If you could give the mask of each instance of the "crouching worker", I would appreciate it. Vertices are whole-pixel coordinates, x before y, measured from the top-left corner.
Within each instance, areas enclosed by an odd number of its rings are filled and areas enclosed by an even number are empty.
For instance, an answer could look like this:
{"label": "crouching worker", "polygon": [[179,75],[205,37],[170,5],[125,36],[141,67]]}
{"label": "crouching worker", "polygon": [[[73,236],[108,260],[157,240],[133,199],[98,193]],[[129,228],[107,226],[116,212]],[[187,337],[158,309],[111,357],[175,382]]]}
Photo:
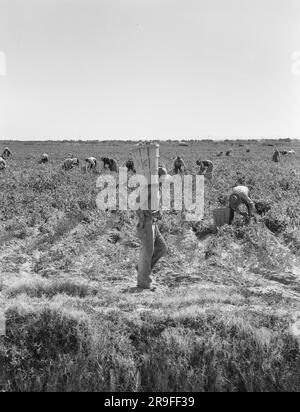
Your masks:
{"label": "crouching worker", "polygon": [[[231,225],[233,222],[235,215],[235,213],[239,214],[244,217],[249,221],[251,217],[255,217],[255,205],[251,198],[250,197],[250,191],[248,187],[244,186],[238,186],[234,188],[229,200],[230,214],[230,219],[229,224]],[[244,212],[243,212],[239,209],[241,205],[245,205],[246,206],[248,210],[248,214]]]}
{"label": "crouching worker", "polygon": [[166,243],[158,228],[157,221],[160,213],[159,211],[151,210],[151,184],[148,187],[148,210],[141,210],[147,207],[143,207],[137,211],[138,220],[137,231],[137,235],[141,243],[139,262],[137,268],[138,272],[137,287],[143,289],[155,289],[151,287],[152,279],[151,280],[152,271],[154,267],[160,259],[166,255],[168,250]]}

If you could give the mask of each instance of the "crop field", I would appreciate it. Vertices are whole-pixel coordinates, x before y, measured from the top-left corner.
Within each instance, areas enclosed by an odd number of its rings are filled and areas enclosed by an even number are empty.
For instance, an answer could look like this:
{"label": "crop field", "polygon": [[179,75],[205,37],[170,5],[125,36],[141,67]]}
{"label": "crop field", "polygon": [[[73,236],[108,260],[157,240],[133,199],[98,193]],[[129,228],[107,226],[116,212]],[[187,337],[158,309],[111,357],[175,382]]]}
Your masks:
{"label": "crop field", "polygon": [[[164,212],[159,225],[169,247],[168,255],[159,262],[153,277],[158,286],[156,291],[135,291],[139,243],[136,236],[136,219],[134,211],[99,211],[96,205],[97,188],[96,182],[101,170],[85,173],[81,167],[65,172],[60,166],[69,153],[79,158],[108,156],[116,159],[119,165],[124,165],[133,147],[133,142],[1,142],[0,152],[8,145],[13,153],[6,171],[0,173],[0,308],[6,319],[6,334],[0,337],[0,391],[195,391],[300,391],[300,142],[237,141],[233,142],[191,141],[187,147],[180,147],[178,142],[160,142],[161,162],[172,172],[173,157],[180,155],[186,161],[187,173],[197,174],[196,159],[211,159],[215,166],[213,180],[205,186],[205,215],[201,222],[185,222],[180,212]],[[267,203],[271,207],[247,225],[239,218],[233,225],[216,230],[213,225],[213,210],[226,204],[230,192],[237,183],[250,187],[252,199],[258,203]],[[279,164],[271,162],[275,146],[282,150],[295,150],[296,156],[284,156]],[[49,153],[50,164],[38,165],[42,153]],[[233,148],[231,156],[217,157],[217,153]]]}

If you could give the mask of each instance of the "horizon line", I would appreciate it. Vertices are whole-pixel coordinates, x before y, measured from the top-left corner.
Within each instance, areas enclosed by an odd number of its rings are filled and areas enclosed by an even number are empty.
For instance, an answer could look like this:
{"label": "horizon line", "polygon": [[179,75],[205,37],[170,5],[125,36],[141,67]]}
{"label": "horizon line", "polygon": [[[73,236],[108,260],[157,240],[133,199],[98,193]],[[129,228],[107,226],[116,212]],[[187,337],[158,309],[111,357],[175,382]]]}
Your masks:
{"label": "horizon line", "polygon": [[205,137],[198,137],[176,138],[178,137],[170,138],[128,138],[124,139],[120,138],[108,138],[104,139],[96,138],[60,138],[36,139],[32,138],[28,139],[22,138],[0,138],[0,142],[38,142],[42,143],[49,142],[59,142],[64,143],[76,142],[80,143],[97,142],[110,142],[108,141],[117,142],[146,142],[148,141],[155,142],[153,141],[168,142],[172,141],[177,142],[183,142],[206,141],[218,142],[227,141],[237,141],[241,140],[246,141],[254,141],[275,140],[282,141],[286,140],[295,141],[300,140],[300,136],[286,137],[269,137],[237,137],[233,136],[227,137],[214,137],[209,136]]}

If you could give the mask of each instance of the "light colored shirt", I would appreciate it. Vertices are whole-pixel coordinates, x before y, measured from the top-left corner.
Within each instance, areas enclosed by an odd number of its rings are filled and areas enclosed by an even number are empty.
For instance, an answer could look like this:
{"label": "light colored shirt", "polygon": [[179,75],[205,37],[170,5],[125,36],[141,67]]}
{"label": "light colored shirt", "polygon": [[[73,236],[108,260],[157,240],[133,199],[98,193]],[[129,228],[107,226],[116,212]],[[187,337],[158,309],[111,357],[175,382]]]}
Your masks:
{"label": "light colored shirt", "polygon": [[240,204],[242,203],[247,204],[245,205],[249,207],[249,211],[251,215],[253,214],[255,210],[255,206],[254,203],[250,197],[250,191],[248,187],[244,186],[238,186],[233,189],[233,194],[238,196],[239,200],[240,200]]}

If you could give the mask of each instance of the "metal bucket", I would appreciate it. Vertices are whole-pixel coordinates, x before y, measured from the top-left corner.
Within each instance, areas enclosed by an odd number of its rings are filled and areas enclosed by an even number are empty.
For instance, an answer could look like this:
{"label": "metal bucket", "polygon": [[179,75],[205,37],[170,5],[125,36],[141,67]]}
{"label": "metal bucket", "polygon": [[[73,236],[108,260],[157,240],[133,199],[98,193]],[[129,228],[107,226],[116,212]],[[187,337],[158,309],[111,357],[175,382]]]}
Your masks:
{"label": "metal bucket", "polygon": [[216,228],[217,227],[221,227],[225,225],[230,223],[230,215],[231,209],[229,208],[222,208],[218,209],[215,209],[213,212],[214,220]]}

